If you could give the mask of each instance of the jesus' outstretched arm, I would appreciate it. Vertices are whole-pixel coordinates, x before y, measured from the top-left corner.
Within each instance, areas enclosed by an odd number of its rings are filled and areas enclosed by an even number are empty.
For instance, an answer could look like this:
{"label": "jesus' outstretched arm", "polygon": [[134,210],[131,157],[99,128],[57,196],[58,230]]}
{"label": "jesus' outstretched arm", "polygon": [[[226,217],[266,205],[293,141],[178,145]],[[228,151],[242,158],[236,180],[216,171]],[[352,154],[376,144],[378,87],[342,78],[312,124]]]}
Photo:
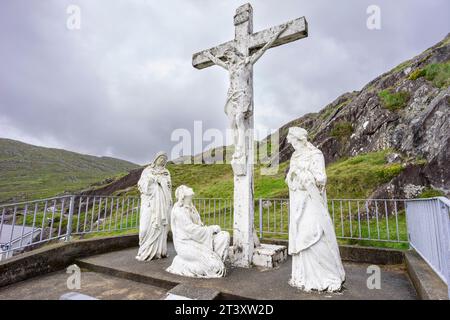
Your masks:
{"label": "jesus' outstretched arm", "polygon": [[266,45],[258,51],[253,55],[252,55],[250,60],[251,64],[253,64],[257,62],[265,52],[265,51],[271,47],[274,43],[288,27],[290,25],[288,24],[283,24],[280,29],[271,40],[266,43]]}
{"label": "jesus' outstretched arm", "polygon": [[224,62],[212,54],[208,51],[206,51],[205,50],[204,55],[208,58],[215,64],[227,70],[228,70],[228,67],[225,62]]}

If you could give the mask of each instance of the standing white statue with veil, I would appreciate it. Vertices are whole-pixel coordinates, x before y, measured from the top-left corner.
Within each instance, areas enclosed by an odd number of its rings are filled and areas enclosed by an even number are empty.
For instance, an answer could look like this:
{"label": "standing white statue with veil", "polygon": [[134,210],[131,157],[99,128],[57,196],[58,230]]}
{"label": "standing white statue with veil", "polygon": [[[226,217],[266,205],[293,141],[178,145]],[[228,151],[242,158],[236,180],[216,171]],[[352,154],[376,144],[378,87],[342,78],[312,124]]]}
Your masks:
{"label": "standing white statue with veil", "polygon": [[186,186],[182,185],[176,189],[176,195],[177,201],[172,209],[171,218],[172,231],[174,244],[177,255],[174,259],[172,264],[166,271],[174,274],[191,277],[208,278],[217,278],[225,276],[226,270],[224,263],[228,256],[230,237],[229,233],[221,230],[220,226],[216,225],[207,226],[203,225],[199,214],[192,202],[192,198],[194,194],[193,190]]}
{"label": "standing white statue with veil", "polygon": [[290,201],[289,244],[289,253],[292,257],[292,276],[288,284],[306,291],[314,290],[331,292],[340,290],[345,279],[345,274],[341,260],[333,224],[328,211],[325,188],[326,182],[325,162],[322,152],[307,141],[307,131],[298,127],[290,127],[287,140],[296,149],[291,158],[290,167],[286,180],[289,187]]}
{"label": "standing white statue with veil", "polygon": [[172,190],[170,173],[165,167],[168,159],[165,153],[159,152],[152,163],[143,171],[138,184],[138,188],[141,194],[140,222],[139,229],[139,250],[136,259],[140,261],[146,261],[163,258],[167,256],[167,236],[170,225],[170,212],[172,203],[171,190]]}

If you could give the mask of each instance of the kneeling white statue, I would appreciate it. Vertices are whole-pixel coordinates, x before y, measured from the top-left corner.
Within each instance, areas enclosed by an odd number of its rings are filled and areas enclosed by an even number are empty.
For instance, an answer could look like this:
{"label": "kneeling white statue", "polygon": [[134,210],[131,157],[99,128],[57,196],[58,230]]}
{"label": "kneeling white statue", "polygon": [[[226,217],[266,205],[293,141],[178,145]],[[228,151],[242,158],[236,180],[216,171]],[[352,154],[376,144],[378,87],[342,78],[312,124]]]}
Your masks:
{"label": "kneeling white statue", "polygon": [[219,226],[215,225],[209,226],[204,226],[202,222],[199,214],[192,202],[192,198],[194,194],[193,189],[183,185],[176,189],[175,193],[177,201],[174,205],[171,214],[171,226],[174,244],[177,255],[174,259],[172,265],[165,270],[174,274],[191,277],[208,278],[217,278],[225,276],[226,270],[224,263],[228,256],[230,237],[229,233],[221,230]]}
{"label": "kneeling white statue", "polygon": [[289,187],[290,201],[289,246],[289,253],[292,257],[292,274],[289,285],[308,291],[314,290],[331,292],[340,290],[345,279],[345,274],[341,260],[333,224],[328,211],[325,188],[326,182],[325,162],[321,151],[307,141],[307,131],[297,127],[290,127],[287,140],[296,149],[291,158],[289,171],[286,180]]}

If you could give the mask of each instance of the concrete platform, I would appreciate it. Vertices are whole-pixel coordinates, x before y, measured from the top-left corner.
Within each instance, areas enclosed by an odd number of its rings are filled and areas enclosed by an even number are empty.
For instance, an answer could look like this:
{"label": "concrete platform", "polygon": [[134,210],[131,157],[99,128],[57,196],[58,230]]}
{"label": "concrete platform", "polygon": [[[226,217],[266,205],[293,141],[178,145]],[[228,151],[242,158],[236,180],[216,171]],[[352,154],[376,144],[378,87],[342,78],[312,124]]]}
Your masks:
{"label": "concrete platform", "polygon": [[344,292],[335,294],[321,293],[306,293],[291,287],[287,284],[291,271],[291,261],[290,256],[286,262],[274,269],[252,268],[253,269],[232,268],[224,279],[200,279],[186,278],[168,273],[164,270],[170,265],[175,254],[173,246],[170,242],[169,247],[169,258],[147,262],[138,262],[135,258],[138,247],[98,255],[76,260],[79,266],[94,272],[123,279],[131,280],[135,283],[146,284],[152,287],[161,288],[160,292],[155,289],[155,297],[161,292],[166,292],[180,284],[184,284],[190,287],[209,288],[220,292],[219,299],[239,298],[246,299],[308,299],[312,300],[323,299],[329,300],[356,299],[372,300],[376,299],[401,300],[417,299],[416,292],[406,273],[404,265],[393,265],[381,266],[381,289],[367,289],[366,282],[368,277],[367,270],[368,264],[364,264],[349,262],[344,263],[347,276]]}
{"label": "concrete platform", "polygon": [[82,270],[81,277],[81,290],[67,289],[67,279],[69,275],[64,271],[53,272],[46,275],[40,276],[11,285],[0,289],[0,300],[58,300],[63,294],[74,291],[102,300],[132,300],[155,299],[160,299],[164,297],[167,291],[165,289],[112,276],[106,274],[91,272],[86,270]]}

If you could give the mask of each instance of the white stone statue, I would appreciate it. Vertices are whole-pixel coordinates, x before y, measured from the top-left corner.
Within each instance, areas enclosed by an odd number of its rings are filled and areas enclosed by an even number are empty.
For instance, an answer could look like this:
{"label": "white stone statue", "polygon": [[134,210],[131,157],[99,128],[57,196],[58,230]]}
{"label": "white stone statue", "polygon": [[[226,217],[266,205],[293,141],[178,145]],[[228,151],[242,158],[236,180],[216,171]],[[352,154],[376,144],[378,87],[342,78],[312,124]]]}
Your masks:
{"label": "white stone statue", "polygon": [[140,261],[146,261],[163,258],[167,256],[167,236],[170,225],[170,214],[172,203],[172,190],[170,172],[165,168],[168,158],[164,152],[159,152],[152,163],[148,167],[144,169],[138,183],[138,188],[141,193],[140,224],[139,227],[139,250],[136,259]]}
{"label": "white stone statue", "polygon": [[253,7],[248,3],[238,7],[233,18],[234,30],[234,38],[226,42],[213,47],[193,54],[192,65],[198,69],[203,69],[214,65],[218,65],[228,71],[230,82],[225,108],[233,133],[233,144],[235,148],[231,161],[234,177],[233,247],[231,251],[231,261],[234,266],[250,268],[252,264],[253,257],[255,253],[254,246],[257,242],[257,237],[254,236],[254,178],[254,123],[253,74],[253,66],[268,49],[289,43],[308,37],[308,24],[304,16],[280,25],[253,32]]}
{"label": "white stone statue", "polygon": [[186,186],[182,185],[176,189],[176,197],[177,201],[174,205],[171,215],[171,224],[174,244],[177,255],[174,259],[172,265],[165,270],[174,274],[191,277],[208,278],[215,278],[224,277],[226,273],[226,268],[223,262],[227,259],[230,240],[230,236],[228,232],[221,230],[220,226],[216,225],[208,226],[203,225],[199,214],[192,202],[192,198],[194,194],[193,190]]}
{"label": "white stone statue", "polygon": [[235,151],[233,155],[233,160],[242,162],[246,156],[245,138],[246,132],[246,127],[245,120],[253,114],[253,89],[251,81],[253,66],[274,43],[288,27],[288,24],[283,24],[275,30],[271,30],[273,33],[271,37],[263,47],[254,53],[247,56],[242,54],[233,46],[224,51],[225,62],[213,55],[209,50],[204,52],[205,56],[215,64],[225,69],[229,72],[230,86],[227,93],[227,99],[224,110],[229,119],[231,128],[233,132],[233,143],[235,147]]}
{"label": "white stone statue", "polygon": [[307,291],[315,290],[332,292],[340,290],[345,279],[345,272],[341,260],[333,224],[328,211],[325,188],[326,182],[325,162],[321,151],[307,141],[307,131],[298,127],[290,127],[287,140],[296,149],[291,158],[290,167],[286,180],[289,187],[290,207],[289,236],[289,253],[292,257],[292,274],[289,284],[294,287]]}

